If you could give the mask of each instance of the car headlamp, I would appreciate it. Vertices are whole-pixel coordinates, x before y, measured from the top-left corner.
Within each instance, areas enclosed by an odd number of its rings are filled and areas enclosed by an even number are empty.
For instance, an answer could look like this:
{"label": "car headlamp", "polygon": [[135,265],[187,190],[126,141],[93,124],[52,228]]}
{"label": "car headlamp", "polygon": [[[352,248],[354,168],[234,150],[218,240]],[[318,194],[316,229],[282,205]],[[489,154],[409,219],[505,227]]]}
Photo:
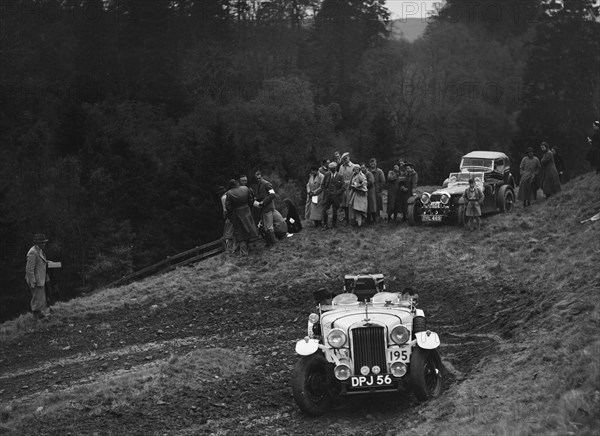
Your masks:
{"label": "car headlamp", "polygon": [[396,327],[392,330],[392,331],[390,335],[392,341],[397,344],[400,345],[406,343],[410,338],[410,334],[407,328],[401,325]]}
{"label": "car headlamp", "polygon": [[313,323],[313,324],[318,322],[319,320],[319,315],[315,313],[311,313],[309,316],[309,322]]}
{"label": "car headlamp", "polygon": [[441,197],[440,200],[442,204],[446,205],[448,204],[450,200],[450,196],[449,194],[444,192]]}
{"label": "car headlamp", "polygon": [[422,203],[425,204],[429,203],[430,199],[430,194],[426,192],[424,193],[422,193],[420,198]]}
{"label": "car headlamp", "polygon": [[405,375],[407,371],[407,365],[402,362],[394,362],[390,367],[390,371],[394,377],[401,377]]}
{"label": "car headlamp", "polygon": [[347,380],[351,375],[351,371],[350,367],[347,362],[343,361],[341,361],[339,365],[337,365],[334,369],[334,376],[339,380]]}
{"label": "car headlamp", "polygon": [[347,338],[346,334],[341,330],[339,329],[333,329],[329,334],[327,338],[329,345],[335,348],[340,348],[344,346],[346,344]]}

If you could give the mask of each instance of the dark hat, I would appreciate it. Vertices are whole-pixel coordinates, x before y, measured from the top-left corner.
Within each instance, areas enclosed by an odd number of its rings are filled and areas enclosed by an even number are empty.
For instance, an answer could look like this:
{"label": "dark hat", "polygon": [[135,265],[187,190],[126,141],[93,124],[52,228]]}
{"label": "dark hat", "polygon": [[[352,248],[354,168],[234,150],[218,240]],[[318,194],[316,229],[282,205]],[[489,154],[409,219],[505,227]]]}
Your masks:
{"label": "dark hat", "polygon": [[475,183],[475,179],[474,178],[470,178],[468,181],[470,184],[471,182]]}
{"label": "dark hat", "polygon": [[410,162],[404,162],[404,166],[406,167],[409,166],[413,168],[414,168],[414,164]]}
{"label": "dark hat", "polygon": [[526,150],[527,153],[531,153],[529,152],[533,153],[534,151],[535,150],[531,147],[528,147]]}
{"label": "dark hat", "polygon": [[45,235],[41,233],[39,234],[35,234],[33,239],[33,243],[35,244],[44,243],[48,242],[48,240],[45,236]]}

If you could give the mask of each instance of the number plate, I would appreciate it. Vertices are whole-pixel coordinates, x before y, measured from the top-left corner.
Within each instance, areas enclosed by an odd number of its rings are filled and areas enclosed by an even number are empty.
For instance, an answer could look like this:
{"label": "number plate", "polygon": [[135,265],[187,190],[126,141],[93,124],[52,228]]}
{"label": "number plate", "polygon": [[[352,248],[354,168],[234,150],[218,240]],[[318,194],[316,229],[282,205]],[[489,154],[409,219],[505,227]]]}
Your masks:
{"label": "number plate", "polygon": [[367,388],[372,387],[391,386],[393,382],[391,375],[387,374],[388,375],[377,374],[379,375],[355,376],[351,376],[351,388]]}
{"label": "number plate", "polygon": [[441,222],[443,217],[440,215],[423,215],[422,217],[422,221],[425,222]]}

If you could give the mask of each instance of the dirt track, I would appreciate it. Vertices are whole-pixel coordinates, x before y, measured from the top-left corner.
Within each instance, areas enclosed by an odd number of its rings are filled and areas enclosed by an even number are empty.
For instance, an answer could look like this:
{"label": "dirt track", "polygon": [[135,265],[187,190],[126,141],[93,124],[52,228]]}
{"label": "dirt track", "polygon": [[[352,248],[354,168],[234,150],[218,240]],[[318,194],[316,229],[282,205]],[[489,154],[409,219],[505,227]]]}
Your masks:
{"label": "dirt track", "polygon": [[[28,423],[26,431],[38,434],[52,433],[91,434],[155,434],[172,433],[195,434],[347,434],[384,434],[399,428],[408,428],[418,422],[420,406],[413,397],[383,396],[341,399],[335,412],[317,420],[302,416],[293,401],[289,384],[290,373],[296,358],[293,352],[294,342],[305,334],[306,315],[314,309],[308,290],[285,288],[271,290],[259,297],[250,294],[167,305],[157,302],[143,312],[134,305],[99,316],[91,316],[65,324],[39,323],[39,329],[10,344],[4,344],[0,361],[0,401],[14,408],[31,401],[42,392],[67,392],[95,381],[134,374],[196,350],[227,348],[242,360],[251,362],[250,370],[237,374],[220,374],[218,369],[202,378],[201,387],[182,386],[175,395],[158,395],[154,390],[121,408],[114,404],[99,405],[73,404],[67,421],[54,422],[41,413],[35,421]],[[488,303],[466,304],[474,290],[448,283],[444,285],[422,283],[419,306],[426,310],[431,329],[440,332],[442,343],[441,353],[448,371],[447,388],[458,383],[469,374],[482,357],[497,350],[510,329],[511,321],[505,318]],[[478,289],[495,289],[493,285],[482,284]],[[479,302],[487,299],[479,290]],[[519,292],[513,292],[513,298],[520,298]]]}

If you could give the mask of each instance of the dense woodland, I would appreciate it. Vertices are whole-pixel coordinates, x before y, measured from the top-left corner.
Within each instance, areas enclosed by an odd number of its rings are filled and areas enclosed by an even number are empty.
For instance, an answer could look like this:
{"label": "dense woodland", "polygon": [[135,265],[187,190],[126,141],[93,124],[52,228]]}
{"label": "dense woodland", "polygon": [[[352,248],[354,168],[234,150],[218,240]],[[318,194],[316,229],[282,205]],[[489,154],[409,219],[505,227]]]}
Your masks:
{"label": "dense woodland", "polygon": [[309,167],[336,151],[350,151],[355,162],[377,156],[384,170],[399,156],[415,162],[422,184],[439,184],[464,153],[474,149],[505,150],[517,164],[526,148],[545,140],[559,146],[570,177],[589,170],[585,158],[592,121],[600,116],[600,14],[595,0],[478,0],[449,0],[429,20],[424,36],[412,43],[389,38],[389,14],[382,0],[5,0],[0,7],[0,219],[2,295],[23,294],[24,257],[36,231],[50,236],[49,257],[62,261],[61,282],[65,294],[88,290],[169,255],[218,238],[223,228],[214,190],[242,172],[251,176],[258,167],[276,186],[281,202],[287,195],[300,203]]}

